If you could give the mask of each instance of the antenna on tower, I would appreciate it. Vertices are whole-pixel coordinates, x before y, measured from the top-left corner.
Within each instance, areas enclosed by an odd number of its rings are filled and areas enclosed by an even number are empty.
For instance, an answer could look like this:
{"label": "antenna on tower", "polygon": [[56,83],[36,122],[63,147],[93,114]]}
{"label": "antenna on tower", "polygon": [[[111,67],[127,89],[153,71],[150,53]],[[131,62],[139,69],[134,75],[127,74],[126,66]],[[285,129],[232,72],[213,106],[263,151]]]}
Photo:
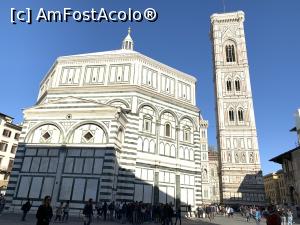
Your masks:
{"label": "antenna on tower", "polygon": [[225,0],[222,0],[223,6],[223,11],[225,14],[226,10]]}

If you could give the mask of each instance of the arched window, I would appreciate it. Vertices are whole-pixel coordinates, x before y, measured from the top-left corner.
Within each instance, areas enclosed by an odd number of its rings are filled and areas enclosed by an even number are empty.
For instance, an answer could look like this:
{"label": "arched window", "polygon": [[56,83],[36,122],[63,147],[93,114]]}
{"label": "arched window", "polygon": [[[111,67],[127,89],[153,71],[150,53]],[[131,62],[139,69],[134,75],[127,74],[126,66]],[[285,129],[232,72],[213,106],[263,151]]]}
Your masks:
{"label": "arched window", "polygon": [[143,127],[143,131],[146,132],[151,133],[152,121],[152,120],[151,116],[147,115],[148,116],[144,116]]}
{"label": "arched window", "polygon": [[225,49],[226,53],[226,62],[234,62],[236,61],[235,57],[236,59],[235,54],[235,50],[234,45],[230,44],[232,45],[226,45]]}
{"label": "arched window", "polygon": [[235,80],[235,87],[236,91],[240,91],[241,90],[240,87],[240,81],[239,80]]}
{"label": "arched window", "polygon": [[234,116],[234,112],[231,108],[229,111],[229,121],[233,122],[235,120]]}
{"label": "arched window", "polygon": [[138,139],[137,145],[137,149],[138,151],[142,151],[143,149],[143,140],[140,136]]}
{"label": "arched window", "polygon": [[143,148],[143,150],[141,151],[148,152],[149,152],[149,140],[148,139],[144,139]]}
{"label": "arched window", "polygon": [[189,127],[185,127],[183,133],[183,140],[186,142],[190,142],[190,128]]}
{"label": "arched window", "polygon": [[228,92],[232,91],[232,83],[229,79],[226,83],[227,90]]}
{"label": "arched window", "polygon": [[165,126],[165,136],[167,137],[171,137],[171,125],[168,123],[166,123]]}
{"label": "arched window", "polygon": [[244,121],[244,113],[242,109],[239,109],[238,112],[238,119],[240,122]]}

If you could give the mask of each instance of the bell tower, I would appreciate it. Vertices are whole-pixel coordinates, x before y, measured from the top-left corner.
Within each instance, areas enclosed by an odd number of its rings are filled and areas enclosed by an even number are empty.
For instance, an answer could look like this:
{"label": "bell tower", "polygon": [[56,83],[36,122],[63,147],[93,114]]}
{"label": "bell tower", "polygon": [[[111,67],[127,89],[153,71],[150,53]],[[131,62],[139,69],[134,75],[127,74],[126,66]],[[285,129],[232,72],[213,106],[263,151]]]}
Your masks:
{"label": "bell tower", "polygon": [[211,38],[213,54],[215,95],[217,124],[217,138],[220,157],[220,186],[221,200],[226,204],[259,204],[264,202],[264,189],[260,163],[258,144],[253,104],[250,79],[244,28],[244,12],[239,11],[230,13],[214,14],[211,17]]}

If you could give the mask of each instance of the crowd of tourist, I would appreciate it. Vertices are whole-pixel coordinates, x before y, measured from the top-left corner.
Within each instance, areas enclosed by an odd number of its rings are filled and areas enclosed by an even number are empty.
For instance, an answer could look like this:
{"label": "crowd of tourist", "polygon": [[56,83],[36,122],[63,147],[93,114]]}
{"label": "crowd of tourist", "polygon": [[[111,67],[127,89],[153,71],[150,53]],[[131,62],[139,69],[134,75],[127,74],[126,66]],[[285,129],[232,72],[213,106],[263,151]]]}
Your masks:
{"label": "crowd of tourist", "polygon": [[[97,218],[98,220],[111,221],[115,221],[122,224],[129,223],[137,225],[147,222],[154,222],[163,225],[181,225],[181,208],[186,212],[185,217],[191,217],[206,218],[212,222],[217,214],[226,217],[233,218],[235,211],[233,207],[214,204],[199,206],[193,212],[190,205],[174,207],[172,203],[151,205],[153,204],[138,202],[98,202],[94,203],[93,199],[89,199],[82,210],[82,214],[84,219],[84,225],[90,225],[93,217]],[[267,225],[293,225],[293,214],[291,208],[278,208],[273,205],[266,208],[254,206],[241,206],[237,209],[247,222],[255,221],[257,225],[260,225],[262,218],[265,218]],[[69,216],[69,201],[61,202],[58,207],[55,208],[53,213],[50,196],[46,196],[36,212],[37,225],[49,225],[50,221],[59,222],[68,222]],[[29,212],[32,206],[32,203],[29,198],[22,206],[21,209],[23,213],[21,220],[25,221],[27,213]],[[4,196],[0,194],[0,215],[3,210],[5,205],[5,200]]]}
{"label": "crowd of tourist", "polygon": [[265,208],[261,207],[249,206],[241,206],[240,208],[240,212],[243,217],[245,217],[247,222],[250,222],[251,220],[255,220],[256,224],[259,225],[263,217],[267,219],[266,220],[267,225],[292,225],[293,223],[293,214],[290,208],[278,208],[273,205],[268,206],[270,207]]}

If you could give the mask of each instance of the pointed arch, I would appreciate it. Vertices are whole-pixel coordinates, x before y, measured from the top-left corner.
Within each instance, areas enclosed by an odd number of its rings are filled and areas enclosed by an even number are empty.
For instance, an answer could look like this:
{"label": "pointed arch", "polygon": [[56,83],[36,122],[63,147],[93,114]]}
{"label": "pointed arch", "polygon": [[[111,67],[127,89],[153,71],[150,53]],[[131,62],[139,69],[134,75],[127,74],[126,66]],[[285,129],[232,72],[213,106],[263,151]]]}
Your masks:
{"label": "pointed arch", "polygon": [[235,115],[234,110],[231,106],[228,111],[228,118],[229,122],[234,122],[235,120]]}
{"label": "pointed arch", "polygon": [[237,111],[237,118],[239,122],[243,122],[245,120],[245,116],[244,109],[240,107],[239,107]]}
{"label": "pointed arch", "polygon": [[237,45],[235,41],[231,39],[226,39],[228,40],[224,41],[224,59],[226,63],[233,63],[237,62]]}
{"label": "pointed arch", "polygon": [[235,91],[239,92],[240,90],[241,92],[241,83],[240,78],[236,77],[238,78],[235,78],[234,84],[235,88]]}

